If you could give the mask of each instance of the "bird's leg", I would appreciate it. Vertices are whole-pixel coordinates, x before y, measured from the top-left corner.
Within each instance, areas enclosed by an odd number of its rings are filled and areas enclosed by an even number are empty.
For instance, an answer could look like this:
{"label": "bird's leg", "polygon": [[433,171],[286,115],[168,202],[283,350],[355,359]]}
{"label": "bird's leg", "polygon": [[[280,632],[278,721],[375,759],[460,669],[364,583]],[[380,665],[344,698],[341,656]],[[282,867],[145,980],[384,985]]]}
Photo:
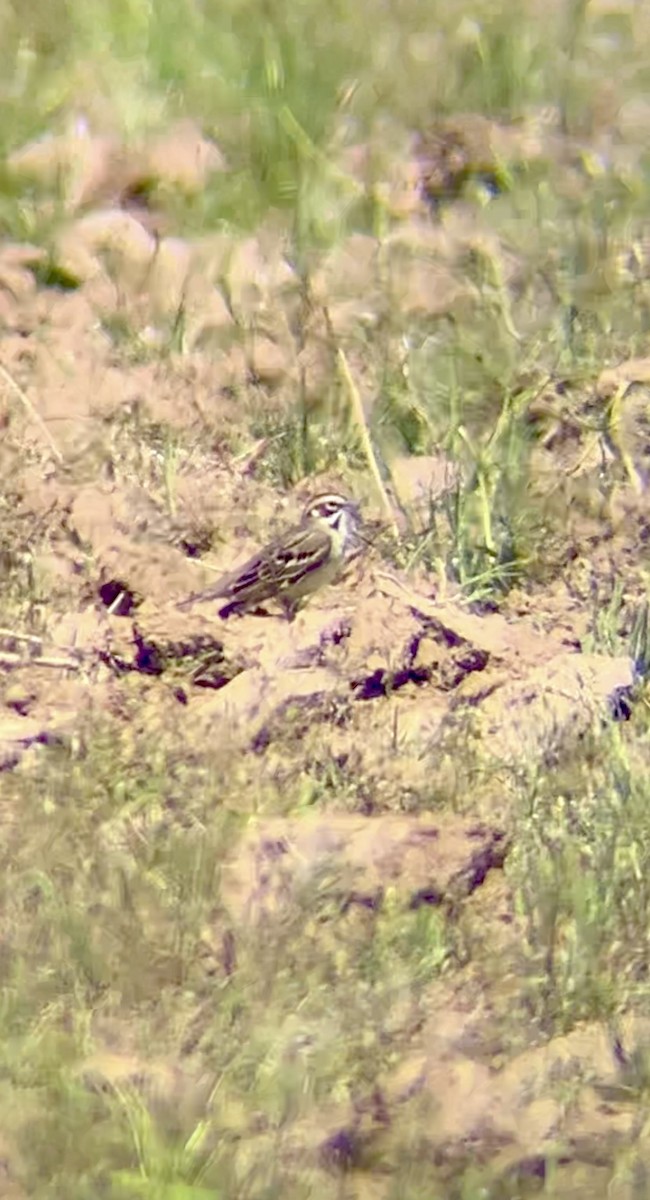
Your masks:
{"label": "bird's leg", "polygon": [[280,603],[287,621],[292,622],[295,618],[298,609],[298,605],[295,600],[292,600],[288,597],[285,596],[278,599]]}

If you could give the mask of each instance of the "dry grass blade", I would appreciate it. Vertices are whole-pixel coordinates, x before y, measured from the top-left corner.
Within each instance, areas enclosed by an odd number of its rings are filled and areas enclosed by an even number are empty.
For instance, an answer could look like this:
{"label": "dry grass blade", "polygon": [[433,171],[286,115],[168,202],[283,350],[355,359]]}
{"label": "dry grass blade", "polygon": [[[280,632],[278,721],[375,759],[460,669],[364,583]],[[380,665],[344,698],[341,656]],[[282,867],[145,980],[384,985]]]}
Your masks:
{"label": "dry grass blade", "polygon": [[27,656],[16,653],[0,651],[0,665],[10,667],[24,666],[27,662],[32,666],[78,671],[82,669],[83,663],[75,658],[53,657],[41,655],[33,656]]}
{"label": "dry grass blade", "polygon": [[49,447],[59,463],[63,463],[64,459],[53,438],[44,422],[35,409],[25,392],[18,384],[8,370],[0,363],[0,377],[4,379],[8,386],[20,400],[31,418],[38,427],[48,443]]}
{"label": "dry grass blade", "polygon": [[387,519],[387,523],[396,538],[400,535],[390,501],[384,485],[373,448],[359,392],[353,380],[345,354],[341,349],[337,347],[337,362],[341,376],[347,388],[350,399],[352,414],[357,425],[362,445]]}
{"label": "dry grass blade", "polygon": [[29,643],[33,646],[42,647],[42,637],[35,635],[27,634],[4,627],[0,627],[0,639]]}
{"label": "dry grass blade", "polygon": [[12,668],[26,665],[80,671],[84,664],[83,655],[73,650],[43,653],[43,638],[2,627],[0,631],[0,640],[8,645],[4,648],[0,648],[0,665]]}

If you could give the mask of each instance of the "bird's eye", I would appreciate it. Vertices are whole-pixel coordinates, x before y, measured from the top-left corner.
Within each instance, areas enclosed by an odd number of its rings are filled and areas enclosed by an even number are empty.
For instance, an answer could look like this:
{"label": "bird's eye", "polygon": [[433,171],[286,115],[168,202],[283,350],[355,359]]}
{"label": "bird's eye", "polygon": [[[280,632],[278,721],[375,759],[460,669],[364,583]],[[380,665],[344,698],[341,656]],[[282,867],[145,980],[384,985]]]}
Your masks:
{"label": "bird's eye", "polygon": [[318,518],[328,520],[341,516],[348,505],[341,499],[332,497],[331,499],[323,499],[313,504],[308,513],[309,517],[313,519]]}

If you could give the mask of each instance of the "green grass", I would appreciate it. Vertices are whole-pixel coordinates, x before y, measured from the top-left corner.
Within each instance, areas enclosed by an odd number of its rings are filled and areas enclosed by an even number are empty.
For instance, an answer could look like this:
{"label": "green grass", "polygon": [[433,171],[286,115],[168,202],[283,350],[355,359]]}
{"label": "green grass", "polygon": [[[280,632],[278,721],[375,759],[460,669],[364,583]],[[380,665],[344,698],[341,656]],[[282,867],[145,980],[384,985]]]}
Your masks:
{"label": "green grass", "polygon": [[[395,1062],[405,997],[415,1012],[428,984],[448,968],[454,940],[442,914],[425,908],[410,914],[396,898],[362,920],[341,916],[346,882],[325,870],[281,920],[255,928],[236,927],[236,970],[229,976],[221,965],[221,934],[231,923],[217,901],[219,867],[237,838],[242,819],[228,810],[232,784],[222,765],[212,774],[186,766],[166,750],[153,755],[147,738],[127,742],[113,724],[89,728],[78,751],[50,751],[25,772],[6,779],[4,801],[21,821],[5,831],[2,862],[3,952],[1,964],[3,1123],[25,1161],[25,1181],[31,1195],[86,1196],[99,1189],[110,1195],[181,1196],[228,1193],[236,1176],[243,1195],[262,1195],[272,1177],[301,1195],[299,1178],[281,1149],[294,1118],[310,1116],[335,1097],[340,1109],[371,1087],[378,1071]],[[118,1030],[125,1077],[114,1079],[89,1065],[104,1042],[103,1031]],[[177,1078],[156,1092],[155,1073],[175,1062]],[[268,1139],[277,1144],[278,1162],[268,1163]],[[252,1125],[268,1131],[258,1148]]]}
{"label": "green grass", "polygon": [[[398,1065],[412,1025],[425,1018],[435,982],[462,978],[473,958],[479,972],[490,951],[451,913],[425,906],[410,912],[390,889],[376,912],[341,909],[350,885],[337,869],[325,867],[282,916],[257,928],[237,926],[235,973],[225,972],[223,934],[232,923],[218,901],[219,868],[243,830],[242,815],[231,808],[237,785],[216,750],[212,768],[187,763],[167,738],[154,750],[147,732],[126,734],[109,721],[87,726],[76,748],[43,751],[32,765],[3,781],[3,802],[13,819],[4,832],[1,858],[3,943],[0,972],[3,1127],[20,1157],[29,1194],[182,1196],[230,1193],[311,1195],[308,1177],[296,1163],[294,1122],[307,1122],[303,1138],[324,1109],[344,1112]],[[508,957],[490,968],[507,987],[512,976],[519,977],[518,1003],[509,1005],[499,1032],[506,1046],[569,1031],[582,1021],[601,1020],[615,1031],[619,1013],[647,1009],[647,788],[616,729],[579,763],[563,764],[521,791],[522,807],[507,871],[523,933]],[[264,795],[249,794],[247,807],[277,808],[269,778]],[[381,1168],[410,1177],[397,1145]],[[453,1194],[472,1195],[474,1173]],[[116,1076],[110,1068],[111,1044],[122,1064]],[[647,720],[637,727],[641,748],[647,739]],[[287,779],[278,782],[286,803]]]}
{"label": "green grass", "polygon": [[647,712],[638,717],[638,747],[632,758],[619,728],[613,727],[608,736],[598,739],[584,758],[531,785],[527,812],[523,816],[507,871],[515,887],[526,934],[522,972],[523,992],[532,1017],[548,1030],[569,1030],[585,1019],[599,1018],[608,1023],[635,1004],[646,1012],[649,962],[645,934],[648,917],[648,898],[646,894],[648,793],[645,778],[639,772],[635,754],[647,743]]}

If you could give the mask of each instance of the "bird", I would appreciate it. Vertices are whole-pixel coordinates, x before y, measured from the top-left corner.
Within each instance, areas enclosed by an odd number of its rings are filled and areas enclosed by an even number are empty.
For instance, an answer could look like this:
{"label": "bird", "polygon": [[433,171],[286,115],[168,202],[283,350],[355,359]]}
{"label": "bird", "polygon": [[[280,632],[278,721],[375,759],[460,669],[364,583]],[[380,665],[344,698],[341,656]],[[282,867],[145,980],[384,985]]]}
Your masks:
{"label": "bird", "polygon": [[176,607],[186,611],[196,603],[217,600],[227,601],[218,611],[222,619],[256,609],[263,602],[273,600],[279,602],[288,620],[293,620],[302,600],[317,590],[333,581],[345,565],[361,548],[359,533],[362,518],[358,507],[353,500],[332,491],[314,496],[304,509],[300,522],[274,538],[238,568],[220,578],[212,586],[181,601]]}

